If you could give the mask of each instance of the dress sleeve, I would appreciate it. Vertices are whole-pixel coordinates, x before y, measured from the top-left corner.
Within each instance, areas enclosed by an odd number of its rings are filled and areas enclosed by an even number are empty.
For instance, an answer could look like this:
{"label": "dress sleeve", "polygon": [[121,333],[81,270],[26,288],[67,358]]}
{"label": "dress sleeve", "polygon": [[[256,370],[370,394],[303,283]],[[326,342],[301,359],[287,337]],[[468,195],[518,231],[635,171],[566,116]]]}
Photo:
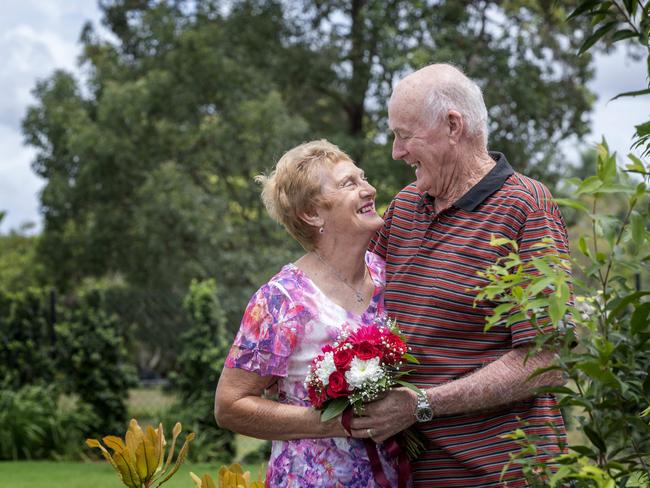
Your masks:
{"label": "dress sleeve", "polygon": [[[552,252],[569,257],[569,246],[566,228],[558,207],[553,204],[552,208],[536,210],[529,214],[518,236],[519,255],[523,262],[529,261],[538,254]],[[548,316],[543,316],[537,319],[540,329],[535,328],[529,320],[523,320],[515,323],[511,326],[512,342],[513,347],[521,346],[533,342],[537,334],[551,331],[553,326]],[[540,249],[534,245],[540,242],[545,238],[552,238],[553,247]],[[565,326],[570,326],[571,317],[567,315]],[[573,296],[572,291],[569,298],[569,304],[573,304]]]}
{"label": "dress sleeve", "polygon": [[225,362],[225,366],[231,368],[238,368],[257,373],[261,376],[287,376],[288,360],[295,348],[297,340],[303,329],[302,324],[305,318],[304,307],[296,303],[281,288],[271,283],[267,283],[258,290],[250,300],[243,316],[239,330]]}

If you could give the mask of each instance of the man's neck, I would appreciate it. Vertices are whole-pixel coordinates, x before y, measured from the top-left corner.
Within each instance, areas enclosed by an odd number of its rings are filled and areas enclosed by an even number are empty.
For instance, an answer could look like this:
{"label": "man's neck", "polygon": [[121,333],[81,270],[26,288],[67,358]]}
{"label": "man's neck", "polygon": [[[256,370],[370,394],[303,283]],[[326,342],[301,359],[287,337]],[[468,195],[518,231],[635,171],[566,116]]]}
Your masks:
{"label": "man's neck", "polygon": [[457,162],[457,169],[455,173],[454,183],[449,186],[449,190],[445,195],[435,196],[435,211],[438,213],[450,207],[488,174],[496,164],[486,151],[473,155],[469,158]]}

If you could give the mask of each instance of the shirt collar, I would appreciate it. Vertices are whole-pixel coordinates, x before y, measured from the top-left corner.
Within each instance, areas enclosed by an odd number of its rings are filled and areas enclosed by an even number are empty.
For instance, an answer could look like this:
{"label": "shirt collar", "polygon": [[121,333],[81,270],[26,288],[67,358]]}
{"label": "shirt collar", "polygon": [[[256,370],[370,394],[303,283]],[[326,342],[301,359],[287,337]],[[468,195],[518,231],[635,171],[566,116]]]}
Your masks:
{"label": "shirt collar", "polygon": [[452,205],[466,211],[473,211],[491,195],[503,186],[508,177],[515,173],[503,153],[498,152],[490,152],[489,154],[496,163],[494,167],[483,178],[458,200]]}

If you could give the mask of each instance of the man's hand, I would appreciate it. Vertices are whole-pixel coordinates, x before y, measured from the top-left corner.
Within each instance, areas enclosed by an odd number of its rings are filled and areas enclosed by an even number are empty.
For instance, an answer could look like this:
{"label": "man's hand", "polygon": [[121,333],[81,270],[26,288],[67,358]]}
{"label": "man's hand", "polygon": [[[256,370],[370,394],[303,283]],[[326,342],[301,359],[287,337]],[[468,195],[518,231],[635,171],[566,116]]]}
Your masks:
{"label": "man's hand", "polygon": [[351,420],[352,437],[359,438],[370,438],[379,443],[408,428],[416,422],[415,413],[417,401],[417,394],[410,389],[402,387],[389,390],[382,398],[365,405],[363,417],[356,417]]}

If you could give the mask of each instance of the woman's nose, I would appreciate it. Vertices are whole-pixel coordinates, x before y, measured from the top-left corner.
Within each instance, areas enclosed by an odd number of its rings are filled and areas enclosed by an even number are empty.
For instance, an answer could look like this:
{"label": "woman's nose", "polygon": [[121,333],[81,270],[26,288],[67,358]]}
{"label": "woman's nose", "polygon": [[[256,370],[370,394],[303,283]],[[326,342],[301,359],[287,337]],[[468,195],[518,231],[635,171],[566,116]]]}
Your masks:
{"label": "woman's nose", "polygon": [[364,181],[364,183],[362,186],[362,194],[365,195],[369,195],[374,197],[375,193],[376,195],[376,190],[374,186],[369,183],[368,181]]}

